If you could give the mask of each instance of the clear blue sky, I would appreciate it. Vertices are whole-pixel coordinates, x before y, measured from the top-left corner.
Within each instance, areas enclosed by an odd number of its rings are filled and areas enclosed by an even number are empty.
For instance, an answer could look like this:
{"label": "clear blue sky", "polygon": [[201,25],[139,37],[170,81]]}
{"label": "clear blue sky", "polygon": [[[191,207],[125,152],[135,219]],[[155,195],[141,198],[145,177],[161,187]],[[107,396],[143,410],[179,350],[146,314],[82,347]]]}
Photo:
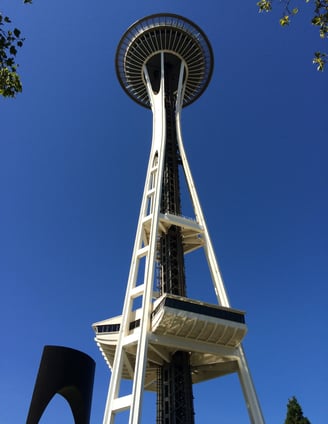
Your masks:
{"label": "clear blue sky", "polygon": [[[164,12],[179,13],[197,23],[209,37],[215,56],[214,74],[208,89],[198,101],[183,111],[182,122],[184,139],[190,163],[232,306],[246,311],[249,330],[244,346],[267,424],[284,423],[287,399],[295,394],[312,424],[327,423],[328,407],[326,400],[328,373],[326,363],[328,353],[327,328],[327,243],[328,239],[327,162],[327,72],[318,74],[311,62],[313,51],[325,48],[314,29],[307,25],[309,14],[300,14],[290,28],[282,29],[278,25],[279,12],[259,16],[254,0],[152,1],[68,0],[46,1],[35,0],[33,6],[23,6],[19,0],[2,0],[1,6],[23,32],[27,42],[18,56],[25,91],[14,100],[0,99],[0,226],[0,312],[2,333],[0,371],[0,424],[25,423],[43,346],[49,344],[69,346],[89,353],[97,362],[91,424],[101,423],[110,373],[93,339],[91,323],[121,313],[151,140],[151,113],[131,101],[119,86],[114,69],[114,55],[120,37],[130,24],[149,13]],[[247,424],[248,418],[236,375],[194,387],[196,423]],[[187,262],[191,275],[187,283],[190,295],[200,297],[212,290],[206,267],[199,259],[196,269]],[[74,423],[68,405],[57,395],[42,419],[41,424]],[[143,422],[154,423],[155,405],[153,399],[148,400]]]}

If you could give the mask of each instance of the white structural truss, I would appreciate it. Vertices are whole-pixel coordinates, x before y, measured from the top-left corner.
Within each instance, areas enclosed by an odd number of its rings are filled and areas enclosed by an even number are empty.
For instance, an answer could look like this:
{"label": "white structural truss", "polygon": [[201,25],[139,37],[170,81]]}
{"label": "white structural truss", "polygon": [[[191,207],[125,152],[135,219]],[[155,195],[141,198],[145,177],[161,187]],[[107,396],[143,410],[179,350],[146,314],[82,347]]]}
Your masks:
{"label": "white structural truss", "polygon": [[[176,349],[190,353],[190,364],[193,384],[234,372],[238,373],[250,419],[251,424],[265,424],[241,343],[247,331],[243,312],[231,309],[187,159],[181,135],[180,118],[192,67],[184,55],[176,52],[179,47],[156,46],[153,38],[148,38],[145,48],[147,56],[140,59],[142,74],[138,76],[147,94],[139,103],[148,102],[153,112],[153,128],[152,143],[126,292],[122,315],[93,324],[97,343],[112,372],[103,424],[113,424],[117,415],[123,411],[128,411],[129,424],[141,424],[141,410],[144,390],[156,391],[157,368],[167,362]],[[156,288],[158,265],[158,239],[173,225],[181,229],[184,254],[200,249],[204,249],[217,298],[218,306],[179,296],[157,293]],[[181,162],[195,215],[194,220],[170,213],[161,213],[161,199],[167,135],[165,62],[168,54],[179,58],[177,89],[175,95],[175,130]],[[172,15],[156,15],[157,21],[146,26],[144,20],[139,33],[135,30],[132,38],[126,43],[125,52],[129,52],[137,40],[146,32],[159,26],[161,35],[168,28],[169,37],[173,38],[175,27],[191,36],[190,22]],[[155,85],[150,75],[151,67],[146,58],[155,54],[149,52],[151,44],[156,53],[159,72]],[[122,379],[131,381],[129,392],[122,393]],[[180,19],[187,24],[183,30],[176,22]]]}

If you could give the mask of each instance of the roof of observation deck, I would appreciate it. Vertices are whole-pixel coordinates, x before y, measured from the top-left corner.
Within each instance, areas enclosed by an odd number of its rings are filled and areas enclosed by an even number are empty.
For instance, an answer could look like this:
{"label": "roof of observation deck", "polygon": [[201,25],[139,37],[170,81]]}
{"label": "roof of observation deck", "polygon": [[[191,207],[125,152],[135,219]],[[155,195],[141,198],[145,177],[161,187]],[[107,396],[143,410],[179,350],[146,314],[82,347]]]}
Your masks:
{"label": "roof of observation deck", "polygon": [[191,21],[178,15],[161,13],[142,18],[128,28],[119,42],[116,55],[116,70],[120,84],[131,98],[144,107],[151,108],[143,76],[143,65],[153,56],[162,51],[174,54],[183,59],[187,66],[186,85],[183,104],[184,107],[195,101],[205,90],[211,78],[213,67],[213,54],[211,46],[204,32],[195,24]]}

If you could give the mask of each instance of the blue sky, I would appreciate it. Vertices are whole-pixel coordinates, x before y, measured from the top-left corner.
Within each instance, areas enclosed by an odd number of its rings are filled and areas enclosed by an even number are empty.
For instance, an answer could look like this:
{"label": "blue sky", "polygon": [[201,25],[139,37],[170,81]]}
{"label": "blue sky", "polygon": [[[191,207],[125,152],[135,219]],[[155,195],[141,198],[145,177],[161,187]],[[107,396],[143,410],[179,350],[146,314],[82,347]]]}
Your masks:
{"label": "blue sky", "polygon": [[[91,424],[101,423],[110,374],[93,340],[92,323],[121,313],[151,141],[151,113],[133,102],[120,88],[114,69],[115,50],[121,35],[132,22],[151,13],[166,12],[181,14],[197,23],[208,36],[214,50],[215,66],[211,83],[201,98],[182,112],[183,136],[192,171],[232,306],[246,311],[249,330],[244,347],[267,424],[284,423],[287,399],[295,394],[312,424],[323,424],[328,414],[326,394],[328,343],[326,337],[328,208],[327,193],[327,72],[317,73],[311,61],[313,51],[325,48],[315,30],[308,25],[310,13],[299,14],[291,27],[283,29],[278,25],[279,11],[264,15],[258,15],[255,0],[187,1],[70,1],[43,2],[35,0],[33,6],[24,6],[18,1],[3,0],[0,5],[27,37],[18,59],[25,91],[14,100],[0,99],[1,138],[0,143],[0,262],[2,348],[0,366],[0,423],[25,423],[43,346],[48,344],[69,346],[89,353],[97,362]],[[194,387],[196,422],[217,421],[226,424],[249,423],[237,377],[233,375]],[[191,297],[211,296],[212,288],[203,259],[197,256],[197,261],[187,261],[188,291]],[[41,424],[73,423],[68,405],[57,395],[42,418]],[[144,422],[155,422],[155,400],[146,396]]]}

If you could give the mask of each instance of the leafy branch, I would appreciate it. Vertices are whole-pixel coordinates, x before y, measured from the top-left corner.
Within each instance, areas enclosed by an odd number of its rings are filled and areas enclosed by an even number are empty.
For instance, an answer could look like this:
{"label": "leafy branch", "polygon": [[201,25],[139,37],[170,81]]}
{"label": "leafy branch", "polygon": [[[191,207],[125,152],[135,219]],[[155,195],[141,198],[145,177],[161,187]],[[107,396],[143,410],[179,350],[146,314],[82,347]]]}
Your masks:
{"label": "leafy branch", "polygon": [[[313,12],[313,16],[311,20],[311,24],[319,28],[319,36],[323,39],[328,38],[328,0],[303,0],[307,3],[311,3],[314,7]],[[285,26],[289,25],[292,19],[299,11],[299,9],[295,7],[293,8],[291,7],[295,0],[277,0],[281,3],[283,3],[283,12],[282,16],[279,21],[281,26]],[[317,71],[323,71],[326,64],[328,60],[328,55],[324,52],[318,51],[314,53],[313,63],[317,66]],[[272,9],[272,4],[274,0],[261,0],[256,3],[259,8],[259,12],[270,12]]]}
{"label": "leafy branch", "polygon": [[[19,48],[23,46],[25,40],[21,35],[21,31],[17,28],[11,28],[11,21],[9,17],[4,15],[0,11],[0,94],[4,97],[13,97],[22,91],[22,85],[19,74],[17,72],[18,65],[16,62],[16,56]],[[32,0],[24,0],[24,3],[32,4]]]}

